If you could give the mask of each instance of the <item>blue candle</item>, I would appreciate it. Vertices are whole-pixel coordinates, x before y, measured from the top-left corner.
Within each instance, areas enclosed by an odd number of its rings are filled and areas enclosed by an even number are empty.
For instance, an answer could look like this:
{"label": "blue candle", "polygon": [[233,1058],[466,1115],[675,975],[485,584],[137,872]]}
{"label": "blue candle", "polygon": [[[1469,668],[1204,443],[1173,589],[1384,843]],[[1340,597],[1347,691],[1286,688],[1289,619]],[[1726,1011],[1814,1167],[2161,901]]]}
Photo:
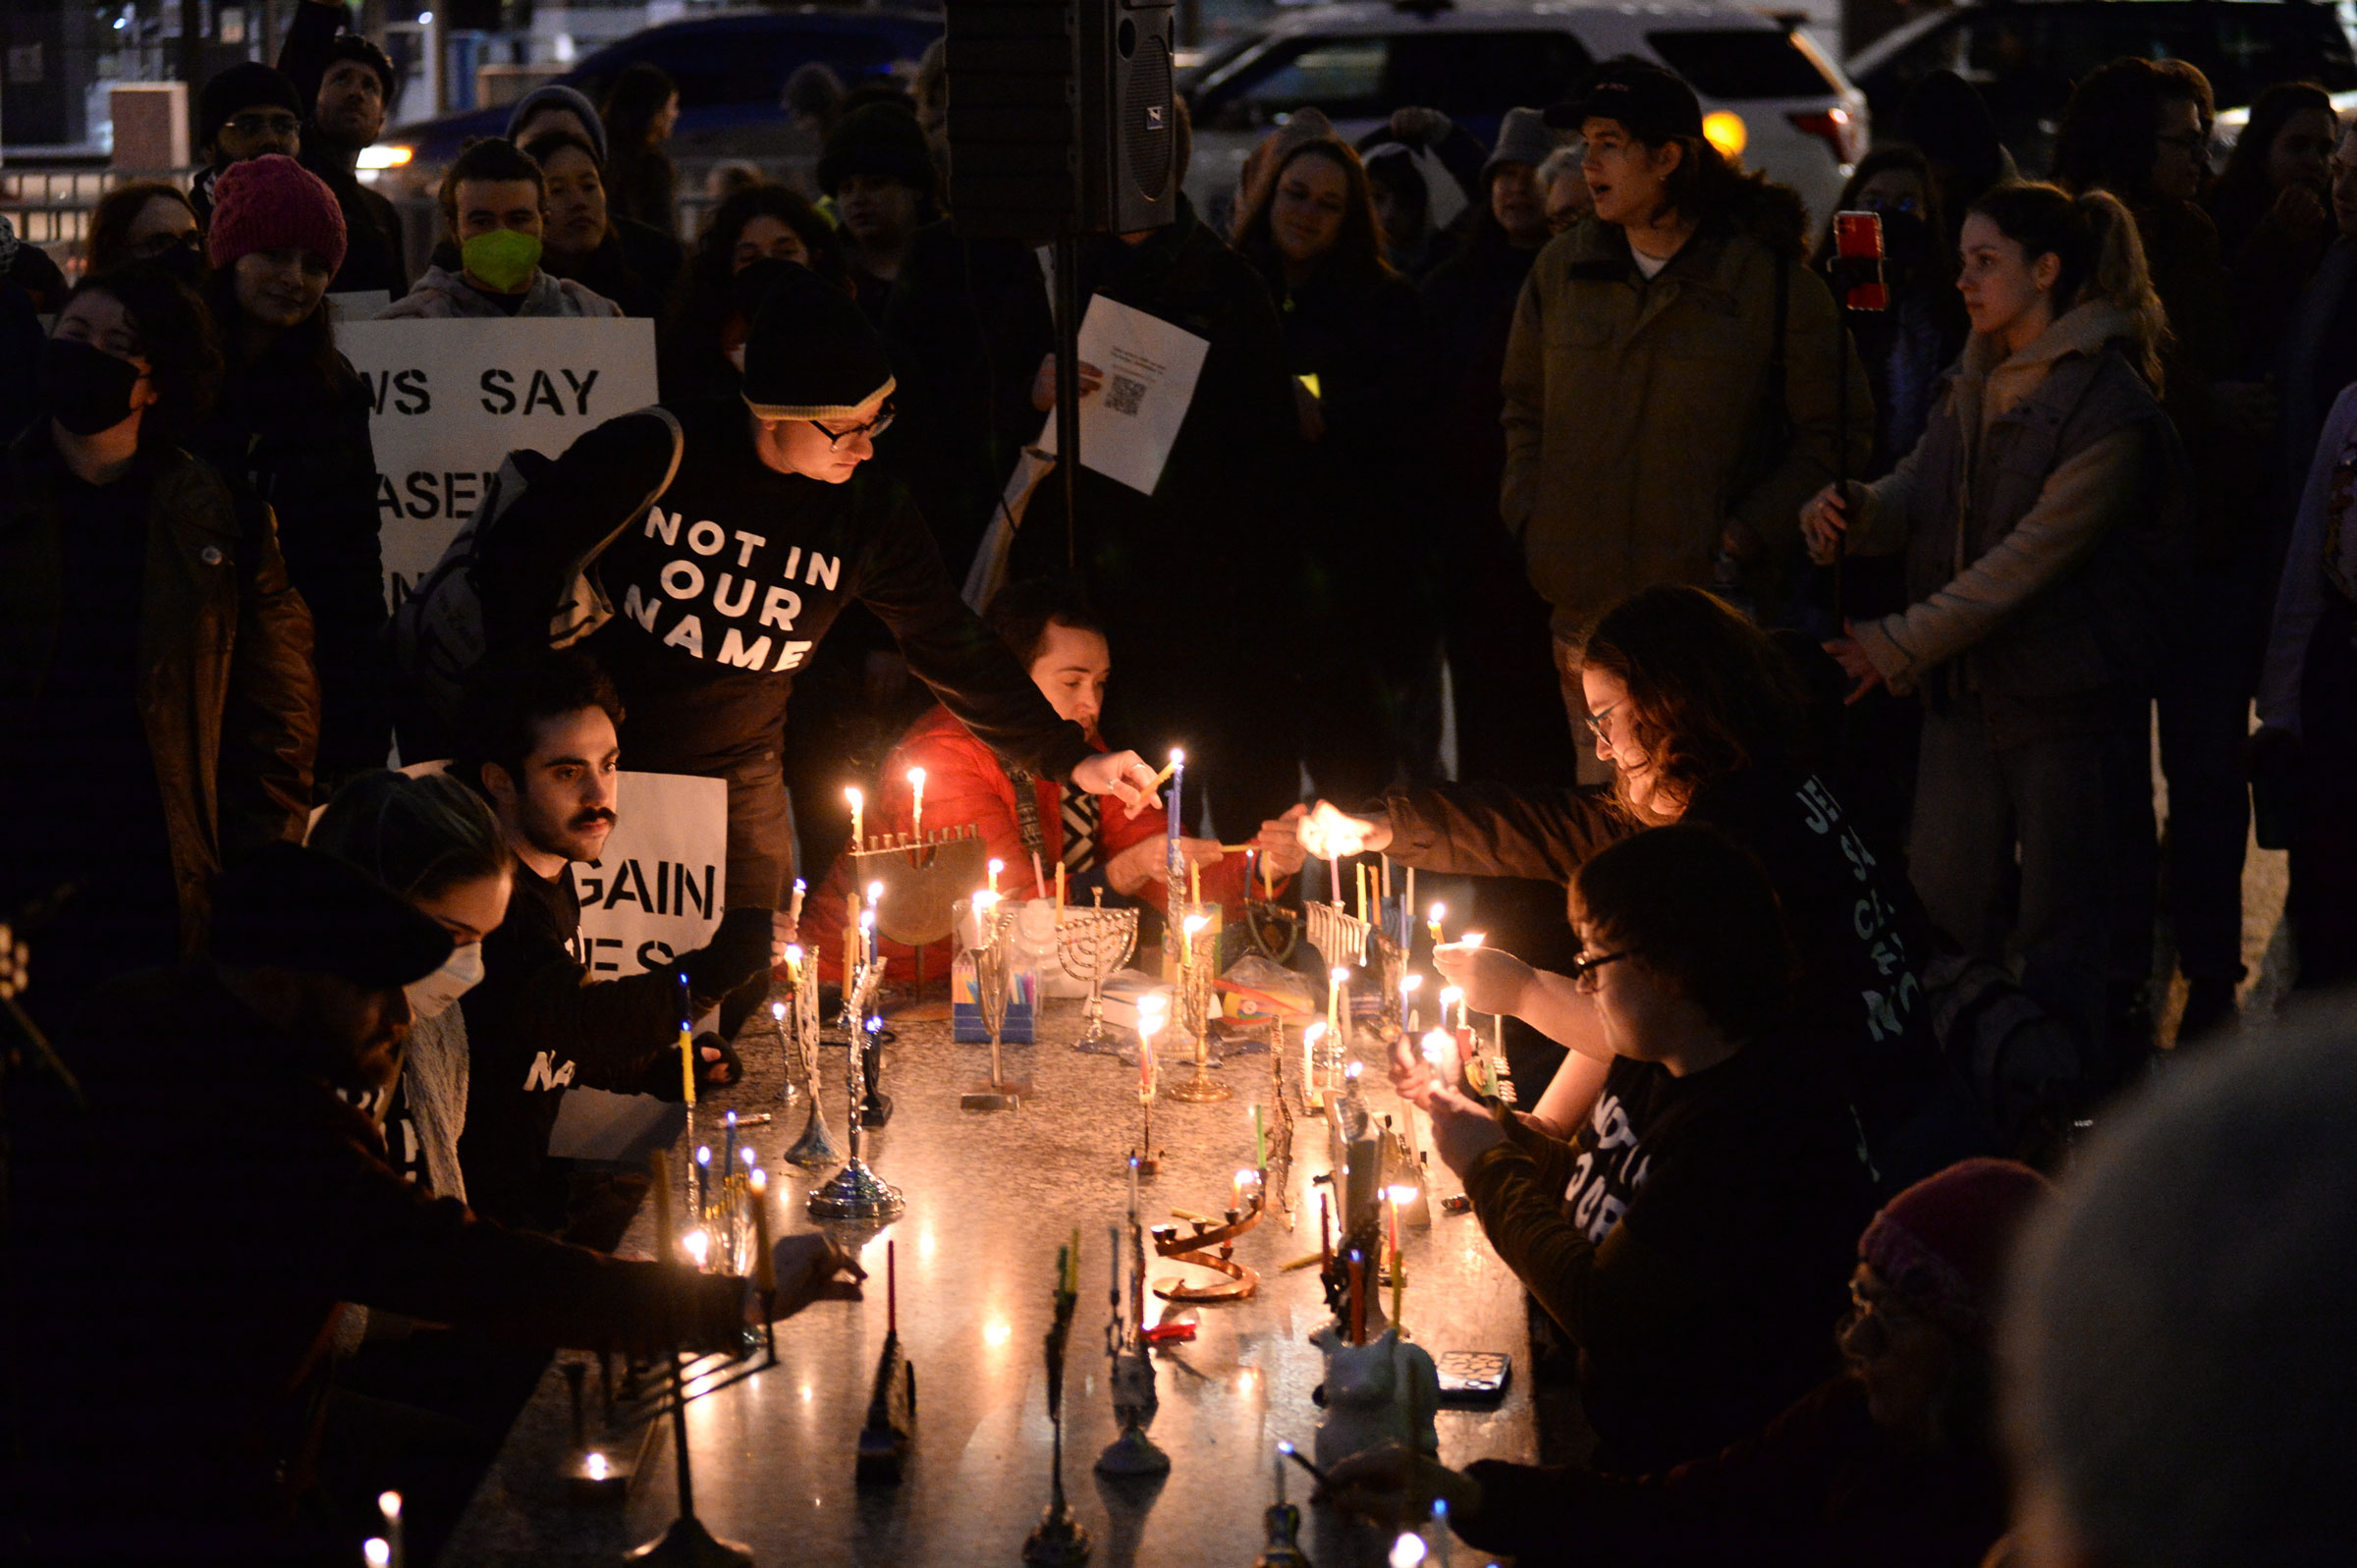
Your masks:
{"label": "blue candle", "polygon": [[1175,847],[1181,836],[1183,762],[1183,752],[1175,749],[1171,754],[1172,777],[1168,812],[1168,837]]}

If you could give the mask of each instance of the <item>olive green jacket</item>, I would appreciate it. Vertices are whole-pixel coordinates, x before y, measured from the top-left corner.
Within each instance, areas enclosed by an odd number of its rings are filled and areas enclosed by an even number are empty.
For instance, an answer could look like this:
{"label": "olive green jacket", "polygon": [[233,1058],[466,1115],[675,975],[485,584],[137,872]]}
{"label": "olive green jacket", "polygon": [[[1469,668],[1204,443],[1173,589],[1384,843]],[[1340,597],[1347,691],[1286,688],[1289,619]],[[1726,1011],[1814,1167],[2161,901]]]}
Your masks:
{"label": "olive green jacket", "polygon": [[[137,697],[164,808],[187,951],[198,950],[208,924],[213,881],[224,863],[274,838],[300,839],[306,818],[319,717],[310,613],[290,582],[267,508],[242,513],[215,471],[183,452],[140,460],[146,472],[121,482],[150,485],[149,539],[142,589]],[[26,768],[71,766],[71,759],[25,756],[9,737],[27,734],[54,655],[62,607],[60,528],[65,524],[56,479],[62,468],[44,422],[0,456],[0,777]]]}
{"label": "olive green jacket", "polygon": [[1639,588],[1669,581],[1710,586],[1724,538],[1746,563],[1764,561],[1792,538],[1800,505],[1833,479],[1838,394],[1836,365],[1845,359],[1850,383],[1846,427],[1853,474],[1869,458],[1875,421],[1863,367],[1837,337],[1836,311],[1825,283],[1796,256],[1781,267],[1785,298],[1783,397],[1773,387],[1779,260],[1770,246],[1729,223],[1707,225],[1650,281],[1636,268],[1621,228],[1590,218],[1553,241],[1536,260],[1516,307],[1503,377],[1507,460],[1502,492],[1503,520],[1522,547],[1531,583],[1553,606],[1557,635],[1575,638],[1600,612]]}

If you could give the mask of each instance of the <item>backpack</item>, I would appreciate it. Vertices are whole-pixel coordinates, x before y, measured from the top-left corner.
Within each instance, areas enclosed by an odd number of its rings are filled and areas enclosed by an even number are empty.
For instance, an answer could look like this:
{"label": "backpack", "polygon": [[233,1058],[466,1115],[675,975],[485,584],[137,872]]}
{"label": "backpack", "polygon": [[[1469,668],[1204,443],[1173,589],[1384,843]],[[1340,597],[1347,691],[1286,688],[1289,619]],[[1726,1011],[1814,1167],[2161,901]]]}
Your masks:
{"label": "backpack", "polygon": [[613,605],[597,573],[597,561],[620,534],[669,488],[685,449],[678,420],[659,406],[639,411],[659,415],[670,430],[671,458],[659,484],[642,494],[601,491],[593,509],[570,503],[569,486],[555,482],[564,460],[528,449],[509,452],[479,505],[432,569],[394,613],[387,631],[394,659],[432,725],[448,726],[456,712],[460,692],[476,665],[495,648],[533,645],[564,649],[588,637],[614,617]]}

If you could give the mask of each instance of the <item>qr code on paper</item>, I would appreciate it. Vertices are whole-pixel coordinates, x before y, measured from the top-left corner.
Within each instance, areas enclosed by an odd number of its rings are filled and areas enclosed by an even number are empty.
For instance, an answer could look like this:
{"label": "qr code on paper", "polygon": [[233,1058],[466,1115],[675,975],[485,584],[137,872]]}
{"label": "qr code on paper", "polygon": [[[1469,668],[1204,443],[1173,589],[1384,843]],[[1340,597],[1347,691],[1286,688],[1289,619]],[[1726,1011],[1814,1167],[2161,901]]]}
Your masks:
{"label": "qr code on paper", "polygon": [[1137,415],[1147,385],[1116,373],[1109,376],[1105,392],[1105,404],[1111,411],[1130,416]]}

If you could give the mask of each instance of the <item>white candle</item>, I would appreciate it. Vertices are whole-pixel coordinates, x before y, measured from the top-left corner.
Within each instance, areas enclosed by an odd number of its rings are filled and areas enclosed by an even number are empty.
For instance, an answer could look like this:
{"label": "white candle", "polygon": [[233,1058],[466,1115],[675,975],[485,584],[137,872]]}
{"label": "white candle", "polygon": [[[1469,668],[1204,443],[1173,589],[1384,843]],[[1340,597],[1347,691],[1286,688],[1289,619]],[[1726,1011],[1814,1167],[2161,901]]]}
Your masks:
{"label": "white candle", "polygon": [[1004,869],[1004,862],[996,857],[987,862],[988,890],[997,893],[999,878]]}
{"label": "white candle", "polygon": [[912,835],[922,841],[922,815],[923,793],[926,772],[922,767],[911,767],[904,776],[912,790]]}
{"label": "white candle", "polygon": [[858,787],[846,787],[845,795],[851,808],[851,838],[854,849],[864,849],[863,825],[863,793]]}

